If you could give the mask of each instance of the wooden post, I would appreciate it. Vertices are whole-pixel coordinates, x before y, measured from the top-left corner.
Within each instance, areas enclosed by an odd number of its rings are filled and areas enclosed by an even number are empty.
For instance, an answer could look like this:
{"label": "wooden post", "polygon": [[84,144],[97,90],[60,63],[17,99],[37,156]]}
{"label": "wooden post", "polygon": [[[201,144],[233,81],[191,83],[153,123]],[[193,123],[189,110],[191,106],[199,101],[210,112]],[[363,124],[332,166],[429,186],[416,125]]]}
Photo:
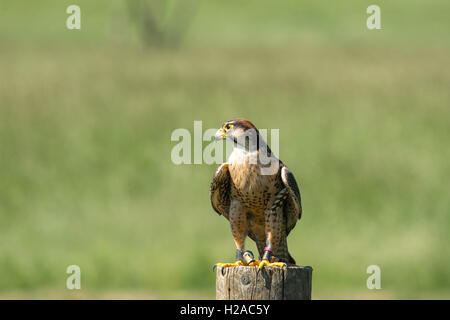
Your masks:
{"label": "wooden post", "polygon": [[303,267],[294,265],[290,265],[286,268],[272,267],[265,267],[257,273],[258,267],[244,266],[224,268],[217,268],[216,275],[216,300],[311,300],[312,276],[312,268],[307,266]]}

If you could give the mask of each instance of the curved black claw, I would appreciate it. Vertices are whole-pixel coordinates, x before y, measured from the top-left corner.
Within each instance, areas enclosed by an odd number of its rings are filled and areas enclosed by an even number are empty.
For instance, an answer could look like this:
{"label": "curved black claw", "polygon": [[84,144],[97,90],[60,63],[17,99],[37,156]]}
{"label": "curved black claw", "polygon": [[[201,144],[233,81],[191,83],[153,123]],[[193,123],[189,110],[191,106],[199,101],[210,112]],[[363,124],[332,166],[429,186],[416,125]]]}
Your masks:
{"label": "curved black claw", "polygon": [[[225,274],[225,269],[227,268],[221,267],[221,272],[224,277]],[[214,265],[213,268],[213,273],[215,271],[219,263],[218,263]]]}

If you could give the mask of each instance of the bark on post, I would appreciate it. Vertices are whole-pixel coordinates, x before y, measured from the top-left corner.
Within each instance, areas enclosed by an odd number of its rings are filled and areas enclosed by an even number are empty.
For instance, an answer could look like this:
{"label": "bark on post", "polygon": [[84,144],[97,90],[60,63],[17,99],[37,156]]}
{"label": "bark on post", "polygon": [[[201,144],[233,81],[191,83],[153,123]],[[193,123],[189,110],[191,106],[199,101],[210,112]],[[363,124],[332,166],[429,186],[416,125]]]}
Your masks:
{"label": "bark on post", "polygon": [[303,267],[294,265],[290,265],[286,268],[270,267],[265,267],[257,274],[257,267],[244,266],[225,268],[217,268],[216,275],[216,300],[311,300],[312,278],[312,268],[307,266]]}

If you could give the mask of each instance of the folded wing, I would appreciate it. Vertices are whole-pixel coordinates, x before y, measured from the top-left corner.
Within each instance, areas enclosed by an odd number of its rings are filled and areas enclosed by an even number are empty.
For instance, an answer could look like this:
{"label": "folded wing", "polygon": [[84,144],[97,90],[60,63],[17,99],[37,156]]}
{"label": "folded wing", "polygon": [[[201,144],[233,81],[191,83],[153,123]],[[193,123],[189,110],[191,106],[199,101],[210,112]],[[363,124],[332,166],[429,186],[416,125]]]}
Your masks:
{"label": "folded wing", "polygon": [[288,192],[288,196],[285,203],[283,212],[287,219],[287,235],[294,228],[298,220],[301,218],[302,212],[301,200],[300,191],[294,176],[284,164],[283,165],[281,171],[281,177],[284,184]]}
{"label": "folded wing", "polygon": [[211,184],[210,189],[210,198],[213,209],[220,215],[222,215],[228,219],[229,210],[230,204],[230,193],[231,179],[227,162],[218,167],[214,174]]}

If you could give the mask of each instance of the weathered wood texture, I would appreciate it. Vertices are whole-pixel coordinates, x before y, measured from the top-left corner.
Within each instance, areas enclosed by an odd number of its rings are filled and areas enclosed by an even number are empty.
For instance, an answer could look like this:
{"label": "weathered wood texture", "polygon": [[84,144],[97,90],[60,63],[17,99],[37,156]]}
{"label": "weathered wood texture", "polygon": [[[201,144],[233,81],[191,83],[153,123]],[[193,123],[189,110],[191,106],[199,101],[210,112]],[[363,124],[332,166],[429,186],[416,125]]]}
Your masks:
{"label": "weathered wood texture", "polygon": [[257,274],[257,267],[244,266],[225,268],[217,268],[216,275],[216,300],[311,300],[312,278],[312,268],[291,265],[286,268],[270,267],[265,267]]}

